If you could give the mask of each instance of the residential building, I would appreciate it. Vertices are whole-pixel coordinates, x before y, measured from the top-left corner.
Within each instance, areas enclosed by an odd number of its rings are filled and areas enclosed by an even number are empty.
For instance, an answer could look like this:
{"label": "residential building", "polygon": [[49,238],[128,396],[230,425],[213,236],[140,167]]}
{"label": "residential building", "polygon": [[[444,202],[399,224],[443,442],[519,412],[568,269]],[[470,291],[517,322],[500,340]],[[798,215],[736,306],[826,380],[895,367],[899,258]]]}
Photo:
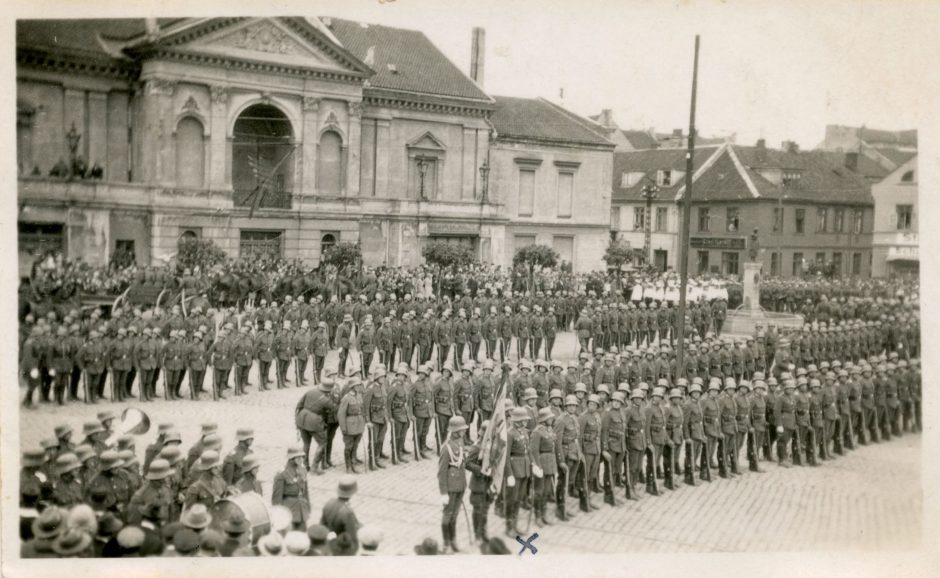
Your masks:
{"label": "residential building", "polygon": [[917,130],[905,130],[895,131],[838,125],[827,125],[824,139],[817,148],[821,150],[845,154],[846,164],[865,176],[872,182],[879,182],[913,157],[917,151]]}
{"label": "residential building", "polygon": [[[784,276],[801,275],[812,260],[835,263],[839,275],[870,276],[873,203],[869,184],[865,179],[845,166],[834,163],[830,156],[816,151],[803,152],[794,147],[784,150],[769,149],[761,139],[753,148],[731,144],[696,149],[689,247],[689,270],[693,273],[740,274],[748,257],[747,249],[749,236],[756,228],[761,249],[759,257],[765,273]],[[677,205],[684,193],[685,152],[678,148],[670,158],[668,150],[615,153],[614,203],[620,210],[620,235],[629,240],[632,246],[638,246],[644,230],[637,220],[632,231],[626,229],[624,214],[643,212],[647,209],[642,193],[643,186],[655,184],[661,189],[655,205],[670,208],[677,225],[665,234],[652,233],[652,251],[671,249],[677,254],[679,210]],[[676,267],[677,261],[667,255],[664,262],[666,267]],[[654,252],[654,264],[663,268]]]}
{"label": "residential building", "polygon": [[904,276],[916,276],[919,272],[919,244],[918,157],[914,156],[900,166],[879,183],[872,186],[872,195],[875,203],[874,218],[872,275],[879,277],[903,275]]}
{"label": "residential building", "polygon": [[607,139],[594,123],[582,118],[547,100],[494,96],[495,107],[490,118],[494,131],[490,147],[490,193],[492,201],[505,208],[505,245],[493,249],[502,252],[508,264],[519,247],[535,243],[553,246],[563,262],[571,263],[574,272],[585,272],[604,268],[603,256],[609,240],[608,221],[611,203],[611,180],[614,144]]}

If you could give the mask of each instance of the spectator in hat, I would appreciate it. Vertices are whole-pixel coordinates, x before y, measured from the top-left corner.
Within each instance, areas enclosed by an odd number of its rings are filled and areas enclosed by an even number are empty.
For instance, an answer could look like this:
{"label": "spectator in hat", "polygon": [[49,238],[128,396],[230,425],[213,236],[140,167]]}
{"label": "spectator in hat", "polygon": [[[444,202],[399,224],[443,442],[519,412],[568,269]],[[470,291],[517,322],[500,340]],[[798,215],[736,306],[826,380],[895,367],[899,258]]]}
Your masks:
{"label": "spectator in hat", "polygon": [[70,509],[67,519],[67,526],[84,532],[90,536],[95,536],[97,532],[98,521],[92,508],[86,504],[78,504]]}
{"label": "spectator in hat", "polygon": [[177,533],[184,528],[183,524],[179,521],[173,521],[163,526],[160,531],[160,535],[164,549],[163,555],[167,556],[174,556],[174,538]]}
{"label": "spectator in hat", "polygon": [[20,498],[20,508],[19,512],[20,520],[20,538],[23,543],[33,538],[31,527],[40,514],[37,508],[39,500],[39,486],[33,486],[21,487]]}
{"label": "spectator in hat", "polygon": [[331,556],[355,556],[358,548],[357,544],[354,544],[348,534],[344,534],[333,536],[333,539],[328,542]]}
{"label": "spectator in hat", "polygon": [[358,534],[359,522],[350,504],[351,497],[359,490],[355,476],[347,474],[342,477],[338,484],[337,497],[329,500],[323,508],[320,523],[338,536],[342,534],[348,534],[353,545],[353,555],[358,549]]}
{"label": "spectator in hat", "polygon": [[361,556],[373,556],[377,555],[377,551],[384,536],[381,530],[374,526],[366,526],[359,531],[359,540],[362,547]]}
{"label": "spectator in hat", "polygon": [[32,526],[32,539],[21,544],[21,558],[55,558],[56,554],[53,548],[53,543],[66,526],[66,511],[53,506],[46,509],[37,517]]}
{"label": "spectator in hat", "polygon": [[96,557],[102,557],[106,545],[115,538],[117,534],[123,527],[123,522],[116,516],[112,513],[104,513],[98,520],[98,530],[94,538],[93,548]]}
{"label": "spectator in hat", "polygon": [[128,558],[141,556],[141,550],[144,545],[146,536],[144,530],[137,526],[131,526],[123,527],[117,534],[114,541],[105,546],[103,557]]}
{"label": "spectator in hat", "polygon": [[173,545],[176,555],[183,557],[197,557],[200,546],[200,539],[196,532],[188,528],[184,528],[176,532],[173,538]]}
{"label": "spectator in hat", "polygon": [[91,547],[91,538],[89,534],[77,528],[68,528],[60,534],[52,544],[52,548],[59,558],[93,557],[94,551]]}
{"label": "spectator in hat", "polygon": [[306,556],[310,546],[310,540],[305,532],[297,531],[289,531],[284,538],[284,544],[287,556]]}
{"label": "spectator in hat", "polygon": [[286,554],[284,540],[279,533],[271,532],[259,538],[256,548],[258,555],[263,557],[282,556]]}
{"label": "spectator in hat", "polygon": [[222,529],[224,533],[224,538],[218,549],[221,556],[226,557],[230,557],[234,556],[235,552],[241,548],[250,544],[250,533],[251,527],[249,522],[240,512],[232,515],[222,523]]}
{"label": "spectator in hat", "polygon": [[307,533],[310,540],[311,545],[306,556],[327,556],[331,555],[330,549],[328,543],[329,529],[325,526],[321,524],[314,524],[307,529]]}
{"label": "spectator in hat", "polygon": [[423,540],[421,544],[414,547],[415,553],[420,556],[433,555],[439,555],[439,546],[435,539],[429,537]]}
{"label": "spectator in hat", "polygon": [[221,534],[215,530],[209,529],[200,534],[200,550],[198,555],[201,557],[219,557],[220,555],[219,550],[223,542],[223,538]]}
{"label": "spectator in hat", "polygon": [[212,517],[207,508],[204,504],[198,503],[184,511],[180,521],[183,527],[190,529],[198,535],[206,531],[212,521]]}
{"label": "spectator in hat", "polygon": [[481,545],[481,553],[485,555],[510,555],[511,553],[501,538],[494,537],[484,541]]}

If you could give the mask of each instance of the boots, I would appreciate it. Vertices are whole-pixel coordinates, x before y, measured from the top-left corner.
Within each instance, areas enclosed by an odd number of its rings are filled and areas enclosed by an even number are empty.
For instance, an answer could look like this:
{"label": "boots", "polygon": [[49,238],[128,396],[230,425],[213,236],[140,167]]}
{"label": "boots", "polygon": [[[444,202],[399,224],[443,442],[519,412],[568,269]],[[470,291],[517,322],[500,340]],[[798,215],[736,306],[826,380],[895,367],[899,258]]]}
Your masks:
{"label": "boots", "polygon": [[646,492],[648,495],[659,496],[660,494],[657,485],[656,477],[653,471],[649,471],[647,476],[646,485]]}
{"label": "boots", "polygon": [[449,522],[442,522],[441,526],[443,539],[442,550],[446,554],[449,548],[451,544],[450,526]]}
{"label": "boots", "polygon": [[578,492],[579,503],[579,507],[581,511],[586,513],[590,511],[589,504],[586,491],[582,489],[579,489]]}
{"label": "boots", "polygon": [[452,520],[450,523],[450,545],[452,553],[459,553],[460,551],[456,544],[456,537],[457,533],[456,528],[456,520]]}
{"label": "boots", "polygon": [[614,497],[613,490],[612,486],[609,484],[605,484],[603,502],[611,506],[615,506],[616,502]]}

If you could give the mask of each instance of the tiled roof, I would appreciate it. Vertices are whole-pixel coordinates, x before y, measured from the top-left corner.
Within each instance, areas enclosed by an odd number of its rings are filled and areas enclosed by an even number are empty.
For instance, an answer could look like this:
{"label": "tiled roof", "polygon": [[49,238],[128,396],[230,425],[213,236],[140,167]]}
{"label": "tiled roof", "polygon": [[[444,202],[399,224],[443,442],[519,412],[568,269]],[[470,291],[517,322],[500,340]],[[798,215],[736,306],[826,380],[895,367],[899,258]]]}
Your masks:
{"label": "tiled roof", "polygon": [[853,154],[856,156],[854,172],[866,178],[874,180],[880,180],[892,172],[887,168],[867,155],[864,154],[816,150],[815,153],[825,158],[831,163],[837,165],[846,166],[848,159],[848,155]]}
{"label": "tiled roof", "polygon": [[[112,40],[127,40],[141,35],[146,32],[145,20],[141,18],[131,19],[17,20],[16,25],[16,44],[18,48],[27,48],[55,52],[60,51],[97,59],[112,60],[112,56],[98,40],[99,36]],[[157,19],[158,26],[165,27],[178,22],[178,18]]]}
{"label": "tiled roof", "polygon": [[634,130],[622,130],[621,132],[630,143],[633,148],[638,150],[647,149],[653,149],[658,147],[658,143],[656,139],[646,131]]}
{"label": "tiled roof", "polygon": [[[830,153],[816,151],[790,152],[773,149],[729,145],[716,148],[706,147],[696,148],[695,167],[696,172],[716,154],[717,156],[695,181],[693,188],[693,202],[751,200],[755,198],[776,199],[782,196],[791,200],[798,200],[869,204],[873,203],[869,183],[863,176],[844,167],[843,160]],[[655,182],[657,171],[667,169],[685,171],[685,149],[658,149],[652,150],[616,153],[614,157],[613,200],[623,202],[642,200],[641,192],[644,185]],[[782,169],[799,171],[800,177],[798,186],[784,188],[762,176],[761,171]],[[674,198],[684,184],[684,179],[675,179],[671,187],[660,187],[660,198]],[[621,174],[630,172],[646,172],[645,176],[631,187],[621,187]],[[740,164],[734,162],[736,156]]]}
{"label": "tiled roof", "polygon": [[499,96],[494,96],[495,108],[490,118],[499,138],[515,138],[561,144],[574,144],[613,147],[612,143],[604,137],[597,125],[561,107],[541,98],[536,99]]}
{"label": "tiled roof", "polygon": [[[616,202],[625,202],[642,200],[641,191],[646,184],[656,184],[657,171],[662,170],[672,170],[686,172],[686,149],[648,149],[635,151],[619,152],[614,153],[613,166],[613,191],[612,200]],[[697,148],[694,157],[694,167],[696,171],[716,152],[717,148]],[[684,179],[674,179],[671,186],[660,186],[660,199],[674,199],[678,190],[684,183]],[[622,173],[642,172],[646,175],[632,186],[628,187],[622,187]]]}
{"label": "tiled roof", "polygon": [[[489,102],[489,97],[427,38],[423,32],[372,24],[367,24],[335,18],[320,18],[348,51],[371,67],[377,73],[368,80],[371,87],[484,101]],[[393,64],[395,73],[388,66]]]}

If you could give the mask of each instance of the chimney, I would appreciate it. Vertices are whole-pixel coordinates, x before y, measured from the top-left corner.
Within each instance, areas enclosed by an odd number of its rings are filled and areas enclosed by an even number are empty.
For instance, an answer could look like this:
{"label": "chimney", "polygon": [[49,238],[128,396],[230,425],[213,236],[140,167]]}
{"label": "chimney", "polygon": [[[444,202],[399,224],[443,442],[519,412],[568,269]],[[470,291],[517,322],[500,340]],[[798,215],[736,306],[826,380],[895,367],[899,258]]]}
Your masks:
{"label": "chimney", "polygon": [[757,140],[756,147],[759,149],[765,149],[766,147],[766,142],[764,138],[761,138]]}
{"label": "chimney", "polygon": [[859,154],[856,152],[851,152],[847,153],[846,152],[844,164],[847,169],[857,172],[858,168],[858,158]]}
{"label": "chimney", "polygon": [[606,128],[610,129],[617,128],[613,121],[612,109],[602,109],[598,116],[597,123]]}
{"label": "chimney", "polygon": [[789,153],[799,153],[799,145],[794,141],[787,140],[782,142],[781,149]]}
{"label": "chimney", "polygon": [[480,27],[474,27],[472,31],[472,46],[470,76],[481,89],[484,85],[485,57],[485,29]]}
{"label": "chimney", "polygon": [[159,27],[156,18],[145,18],[145,25],[146,33],[149,38],[155,38],[159,31]]}

